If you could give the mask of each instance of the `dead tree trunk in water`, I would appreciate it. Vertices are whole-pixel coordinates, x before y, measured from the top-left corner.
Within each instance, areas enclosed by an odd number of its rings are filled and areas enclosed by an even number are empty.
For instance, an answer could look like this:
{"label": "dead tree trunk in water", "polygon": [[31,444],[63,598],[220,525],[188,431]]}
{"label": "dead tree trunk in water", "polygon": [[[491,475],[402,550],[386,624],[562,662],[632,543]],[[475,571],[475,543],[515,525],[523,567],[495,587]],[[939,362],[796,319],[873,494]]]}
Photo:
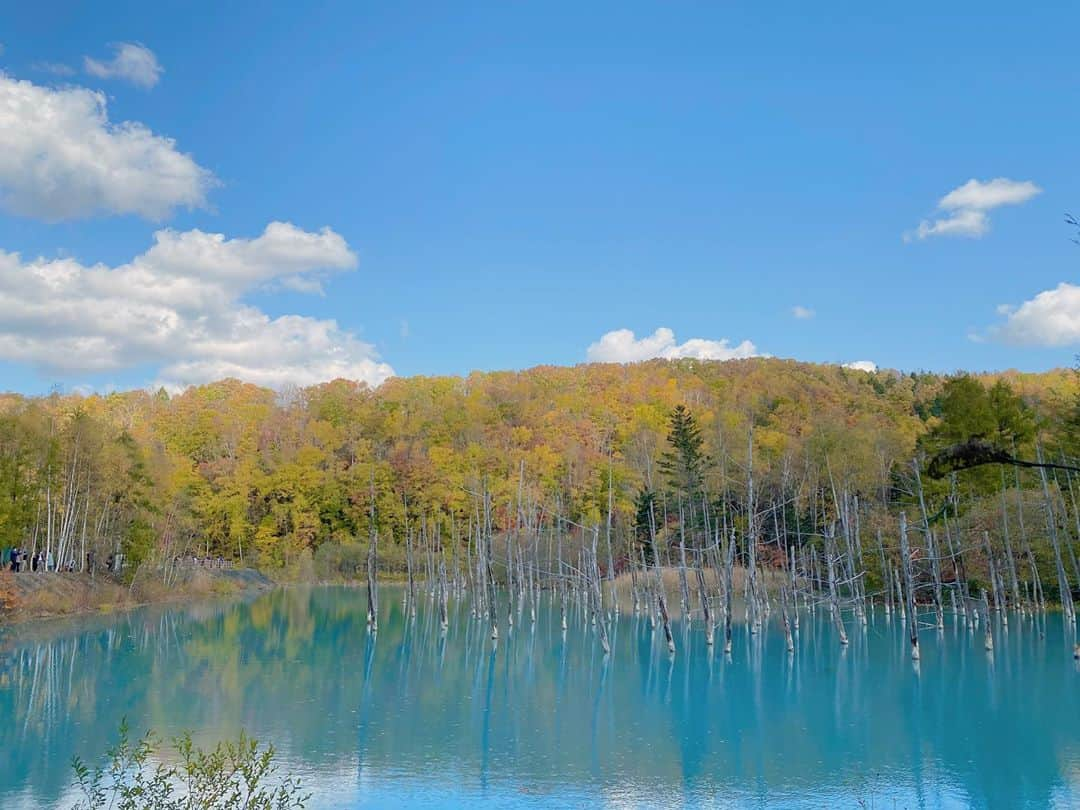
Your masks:
{"label": "dead tree trunk in water", "polygon": [[485,484],[484,491],[484,517],[483,530],[485,537],[484,541],[485,557],[485,569],[484,573],[485,587],[490,589],[489,604],[489,617],[491,625],[491,640],[496,641],[498,637],[497,591],[492,562],[492,549],[493,535],[491,499]]}
{"label": "dead tree trunk in water", "polygon": [[826,546],[825,550],[828,576],[830,607],[830,612],[837,629],[840,644],[845,646],[849,643],[842,617],[839,602],[835,569],[835,560],[837,552],[833,530],[831,527],[825,537]]}
{"label": "dead tree trunk in water", "polygon": [[656,540],[655,511],[650,501],[650,543],[656,575],[658,607],[669,654],[674,654],[676,649],[671,630],[665,591]]}
{"label": "dead tree trunk in water", "polygon": [[593,607],[593,619],[597,625],[602,649],[605,655],[611,654],[606,617],[602,603],[602,587],[597,557],[598,551],[598,537],[599,531],[596,527],[593,532],[592,548],[589,563],[589,572],[592,583],[590,596]]}
{"label": "dead tree trunk in water", "polygon": [[933,591],[936,623],[939,630],[944,628],[942,590],[938,553],[934,536],[929,524],[929,519],[925,501],[920,469],[918,460],[914,460],[913,464],[916,480],[919,503],[928,555],[930,559],[934,587]]}
{"label": "dead tree trunk in water", "polygon": [[606,523],[607,575],[610,585],[613,614],[617,622],[618,612],[618,594],[612,545],[613,499],[613,475],[611,458],[609,454],[608,485],[608,498]]}
{"label": "dead tree trunk in water", "polygon": [[895,598],[893,584],[886,558],[884,549],[882,533],[880,529],[877,530],[877,539],[882,575],[883,586],[885,590],[884,598],[885,612],[887,616],[891,613]]}
{"label": "dead tree trunk in water", "polygon": [[917,617],[914,590],[911,555],[908,538],[906,513],[902,511],[900,515],[900,537],[902,565],[904,572],[904,587],[907,603],[907,615],[912,659],[916,661],[920,659]]}
{"label": "dead tree trunk in water", "polygon": [[696,568],[697,579],[699,591],[699,595],[703,613],[703,617],[705,625],[707,646],[711,647],[714,643],[714,626],[709,603],[709,598],[707,590],[703,568],[702,554],[699,553]]}
{"label": "dead tree trunk in water", "polygon": [[679,522],[680,534],[679,549],[680,555],[679,576],[681,591],[682,608],[684,616],[688,618],[691,605],[688,580],[687,575],[684,510],[680,494],[679,509]]}
{"label": "dead tree trunk in water", "polygon": [[405,605],[407,610],[415,616],[415,586],[412,535],[412,529],[411,527],[406,530],[406,553],[407,575],[407,587],[405,597]]}
{"label": "dead tree trunk in water", "polygon": [[757,585],[757,536],[756,509],[753,470],[753,425],[751,421],[748,440],[747,485],[747,526],[746,543],[747,561],[745,571],[746,579],[745,586],[747,620],[752,634],[757,633],[760,628],[760,624]]}
{"label": "dead tree trunk in water", "polygon": [[[1075,613],[1070,584],[1064,567],[1057,527],[1057,521],[1049,488],[1045,467],[1040,467],[1040,475],[1044,495],[1048,528],[1054,552],[1060,595],[1060,599],[1065,619],[1070,623],[1075,621]],[[1041,447],[1037,444],[1036,449],[1038,462],[1042,464],[1042,454]]]}
{"label": "dead tree trunk in water", "polygon": [[732,638],[733,582],[734,560],[736,547],[734,533],[732,529],[732,534],[728,541],[724,570],[725,584],[725,639],[724,650],[725,654],[731,654],[733,645]]}
{"label": "dead tree trunk in water", "polygon": [[439,604],[440,626],[442,630],[448,629],[448,585],[444,551],[441,540],[440,525],[436,523],[434,529],[438,559],[439,577]]}
{"label": "dead tree trunk in water", "polygon": [[563,543],[563,521],[558,517],[558,546],[557,550],[558,558],[558,573],[557,586],[559,590],[560,602],[560,624],[563,631],[567,630],[568,625],[567,618],[568,584],[564,567],[562,547]]}
{"label": "dead tree trunk in water", "polygon": [[949,546],[951,556],[953,560],[954,576],[959,588],[965,619],[968,615],[969,607],[969,590],[962,546],[958,537],[957,545],[953,543],[948,515],[946,514],[943,519],[947,542]]}
{"label": "dead tree trunk in water", "polygon": [[[1080,514],[1072,481],[1072,473],[1066,472],[1067,487],[1069,494],[1069,500],[1071,504],[1077,533],[1080,538]],[[1074,576],[1080,585],[1080,562],[1077,558],[1073,548],[1073,542],[1066,533],[1066,540],[1065,544],[1068,551]],[[1061,487],[1060,482],[1055,471],[1055,480],[1060,490]],[[1065,513],[1069,512],[1067,503],[1065,506]]]}
{"label": "dead tree trunk in water", "polygon": [[[995,610],[1002,610],[1003,595],[1000,590],[999,586],[998,573],[992,550],[988,531],[983,530],[983,536],[984,544],[988,567],[988,574],[990,581],[990,588],[994,595]],[[988,599],[984,589],[984,600]]]}
{"label": "dead tree trunk in water", "polygon": [[781,591],[780,598],[782,609],[782,620],[785,636],[786,648],[789,653],[793,653],[795,649],[790,619],[788,609],[789,608],[784,586],[781,586]]}
{"label": "dead tree trunk in water", "polygon": [[372,470],[370,482],[369,540],[369,546],[367,562],[368,608],[367,622],[373,632],[377,630],[378,622],[377,566],[377,534],[374,477],[374,470]]}
{"label": "dead tree trunk in water", "polygon": [[1014,610],[1020,605],[1020,593],[1019,582],[1014,555],[1011,543],[1009,527],[1006,491],[1006,484],[1004,466],[1000,469],[1001,477],[1002,521],[1004,543]]}

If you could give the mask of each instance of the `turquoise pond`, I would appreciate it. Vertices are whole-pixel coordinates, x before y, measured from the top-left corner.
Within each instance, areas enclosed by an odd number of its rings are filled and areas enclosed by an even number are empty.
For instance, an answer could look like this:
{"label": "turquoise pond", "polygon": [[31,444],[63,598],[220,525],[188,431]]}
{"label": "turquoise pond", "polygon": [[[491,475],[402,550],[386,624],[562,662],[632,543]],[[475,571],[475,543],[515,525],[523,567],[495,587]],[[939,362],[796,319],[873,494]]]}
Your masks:
{"label": "turquoise pond", "polygon": [[248,600],[146,608],[118,615],[22,624],[0,631],[0,808],[70,807],[72,755],[94,759],[112,739],[122,716],[139,732],[150,726],[166,738],[188,728],[205,745],[245,730],[276,747],[281,768],[301,776],[316,808],[497,807],[713,807],[840,808],[1080,807],[1080,672],[1060,617],[995,619],[995,653],[948,616],[946,630],[923,632],[921,664],[912,664],[901,625],[877,610],[864,629],[849,621],[850,646],[841,648],[825,613],[802,613],[796,653],[788,655],[776,617],[757,635],[737,623],[731,656],[706,646],[702,624],[674,623],[678,654],[670,658],[647,618],[624,614],[612,627],[612,655],[603,657],[593,629],[575,612],[563,633],[557,608],[543,598],[534,625],[525,611],[494,648],[487,627],[452,602],[449,629],[443,636],[433,603],[425,596],[415,619],[405,617],[399,588],[383,587],[378,636],[366,631],[364,589],[321,587],[276,590]]}

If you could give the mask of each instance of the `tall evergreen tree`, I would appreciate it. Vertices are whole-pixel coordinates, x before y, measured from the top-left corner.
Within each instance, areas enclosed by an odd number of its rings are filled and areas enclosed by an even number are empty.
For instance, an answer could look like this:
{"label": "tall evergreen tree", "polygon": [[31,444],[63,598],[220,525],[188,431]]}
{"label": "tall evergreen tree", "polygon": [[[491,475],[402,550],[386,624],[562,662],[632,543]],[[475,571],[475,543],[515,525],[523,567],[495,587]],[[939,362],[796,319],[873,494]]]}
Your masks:
{"label": "tall evergreen tree", "polygon": [[[1035,420],[1032,410],[1005,380],[998,380],[988,388],[979,380],[966,373],[951,378],[945,383],[935,405],[941,420],[920,441],[920,446],[931,456],[971,442],[982,442],[1009,457],[1022,452],[1035,436]],[[977,466],[960,472],[959,481],[981,495],[996,492],[1001,484],[1001,472],[989,466]],[[950,488],[944,480],[937,488],[943,493]]]}
{"label": "tall evergreen tree", "polygon": [[926,450],[933,452],[949,445],[976,439],[986,440],[1001,449],[1009,452],[1023,447],[1033,438],[1035,424],[1034,415],[1029,407],[1005,380],[998,380],[989,388],[972,376],[964,374],[949,378],[935,404],[941,420],[920,442]]}
{"label": "tall evergreen tree", "polygon": [[703,450],[704,442],[701,431],[692,414],[683,404],[675,406],[669,417],[668,449],[662,455],[658,465],[674,495],[681,497],[687,505],[697,503],[704,487],[704,476],[708,459]]}
{"label": "tall evergreen tree", "polygon": [[650,565],[654,563],[650,538],[650,534],[654,528],[652,522],[655,517],[655,492],[643,487],[638,492],[635,498],[634,505],[635,512],[634,525],[635,539],[640,550],[635,553],[644,554],[646,562]]}

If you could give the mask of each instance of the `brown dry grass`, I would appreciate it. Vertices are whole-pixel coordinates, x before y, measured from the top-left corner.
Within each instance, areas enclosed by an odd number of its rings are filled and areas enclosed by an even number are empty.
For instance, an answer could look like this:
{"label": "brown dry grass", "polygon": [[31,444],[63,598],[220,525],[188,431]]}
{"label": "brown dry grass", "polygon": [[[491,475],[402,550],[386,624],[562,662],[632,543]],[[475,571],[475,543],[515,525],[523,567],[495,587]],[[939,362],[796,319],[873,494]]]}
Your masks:
{"label": "brown dry grass", "polygon": [[[662,578],[665,588],[669,592],[677,592],[680,588],[679,568],[673,567],[664,567],[661,571]],[[785,581],[783,573],[773,570],[763,570],[759,575],[760,579],[771,592],[778,590],[780,585]],[[746,570],[740,566],[736,566],[733,571],[733,590],[735,594],[742,593],[745,587]],[[620,591],[629,591],[632,584],[632,578],[629,572],[618,575],[615,581]],[[715,590],[719,573],[710,568],[704,571],[706,586]],[[697,585],[696,574],[693,569],[687,568],[687,575],[691,590],[696,593]]]}
{"label": "brown dry grass", "polygon": [[168,585],[163,582],[160,575],[139,572],[132,583],[125,584],[108,574],[98,573],[92,577],[87,574],[55,572],[27,572],[16,574],[4,571],[0,578],[0,619],[14,621],[125,609],[142,604],[167,602],[229,595],[251,587],[263,587],[269,581],[247,582],[241,571],[220,572],[194,568],[183,571],[177,581]]}
{"label": "brown dry grass", "polygon": [[[681,587],[678,567],[663,567],[660,572],[668,601],[669,612],[674,618],[681,615],[680,599]],[[628,573],[623,573],[616,577],[615,584],[619,597],[619,608],[623,611],[631,611],[633,607],[632,596],[632,576]],[[736,612],[742,609],[745,586],[746,571],[742,566],[736,566],[733,571],[733,608]],[[772,570],[762,570],[759,574],[759,582],[763,583],[770,594],[778,593],[780,586],[786,580],[783,572]],[[691,596],[692,610],[698,610],[700,606],[699,602],[697,576],[695,570],[687,568],[687,579]],[[704,572],[707,587],[713,596],[716,592],[719,572],[707,568]]]}
{"label": "brown dry grass", "polygon": [[19,601],[13,581],[14,574],[7,570],[0,570],[0,616],[9,614],[18,607]]}
{"label": "brown dry grass", "polygon": [[26,572],[8,575],[10,584],[15,594],[16,605],[10,614],[17,619],[68,615],[80,613],[106,611],[133,603],[126,589],[116,581],[101,575],[94,578],[74,573],[41,573]]}

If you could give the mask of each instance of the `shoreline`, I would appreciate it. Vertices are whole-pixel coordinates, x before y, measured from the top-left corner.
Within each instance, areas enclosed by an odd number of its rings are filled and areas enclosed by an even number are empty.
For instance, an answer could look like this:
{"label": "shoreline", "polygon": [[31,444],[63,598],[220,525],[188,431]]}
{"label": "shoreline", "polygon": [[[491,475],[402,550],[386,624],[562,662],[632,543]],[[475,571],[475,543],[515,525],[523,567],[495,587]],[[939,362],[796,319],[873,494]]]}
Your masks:
{"label": "shoreline", "polygon": [[[145,606],[190,604],[201,600],[261,593],[280,588],[303,586],[333,586],[361,589],[368,587],[365,579],[296,580],[291,578],[272,579],[256,568],[187,568],[174,584],[167,586],[155,578],[144,578],[128,584],[110,573],[20,572],[0,571],[0,629],[38,621],[117,613]],[[631,612],[630,579],[629,574],[620,574],[614,580],[619,611]],[[395,571],[379,577],[379,584],[399,589],[407,585],[407,578]],[[665,567],[663,573],[665,589],[669,595],[677,592],[677,569]],[[733,608],[742,609],[742,570],[736,568]],[[772,595],[775,591],[777,572],[766,572],[763,583]],[[683,613],[676,600],[668,606],[672,616],[677,617]],[[1061,603],[1049,603],[1045,606],[1047,613],[1061,613]],[[931,603],[919,602],[920,609],[930,609]],[[716,574],[710,570],[705,573],[711,580]],[[418,581],[417,588],[423,591],[423,585]]]}
{"label": "shoreline", "polygon": [[104,572],[94,574],[59,572],[0,572],[0,626],[12,626],[34,621],[92,615],[104,615],[154,604],[182,604],[202,599],[268,591],[282,584],[251,568],[215,569],[191,568],[184,572],[181,578],[171,586],[166,586],[157,579],[137,579],[132,583],[125,583],[117,577]]}

